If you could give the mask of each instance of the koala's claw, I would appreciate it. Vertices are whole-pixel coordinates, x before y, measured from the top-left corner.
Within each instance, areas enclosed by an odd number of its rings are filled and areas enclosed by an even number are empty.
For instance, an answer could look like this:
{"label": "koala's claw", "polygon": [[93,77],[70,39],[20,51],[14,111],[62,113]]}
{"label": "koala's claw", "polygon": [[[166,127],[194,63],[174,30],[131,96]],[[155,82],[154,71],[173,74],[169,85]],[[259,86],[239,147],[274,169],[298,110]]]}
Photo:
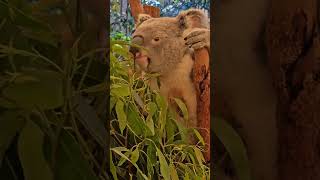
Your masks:
{"label": "koala's claw", "polygon": [[205,47],[209,47],[204,43],[202,42],[198,42],[194,44],[189,47],[192,48],[195,50],[201,49]]}
{"label": "koala's claw", "polygon": [[195,50],[200,49],[206,47],[206,48],[210,48],[210,31],[207,29],[202,29],[198,28],[194,30],[193,30],[185,36],[184,40],[186,41],[185,44],[189,46],[189,47],[194,49]]}

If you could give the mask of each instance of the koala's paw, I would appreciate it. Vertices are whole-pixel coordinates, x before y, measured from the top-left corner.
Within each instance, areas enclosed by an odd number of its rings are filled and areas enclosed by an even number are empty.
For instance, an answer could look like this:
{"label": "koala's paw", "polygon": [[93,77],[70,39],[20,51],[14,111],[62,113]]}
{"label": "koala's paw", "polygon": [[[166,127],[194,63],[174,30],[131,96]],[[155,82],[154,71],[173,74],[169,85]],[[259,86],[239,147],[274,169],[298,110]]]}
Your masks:
{"label": "koala's paw", "polygon": [[189,48],[194,48],[192,49],[197,50],[205,47],[206,48],[210,49],[210,31],[209,29],[201,28],[195,28],[195,29],[191,31],[184,37],[185,43],[185,45],[189,46]]}

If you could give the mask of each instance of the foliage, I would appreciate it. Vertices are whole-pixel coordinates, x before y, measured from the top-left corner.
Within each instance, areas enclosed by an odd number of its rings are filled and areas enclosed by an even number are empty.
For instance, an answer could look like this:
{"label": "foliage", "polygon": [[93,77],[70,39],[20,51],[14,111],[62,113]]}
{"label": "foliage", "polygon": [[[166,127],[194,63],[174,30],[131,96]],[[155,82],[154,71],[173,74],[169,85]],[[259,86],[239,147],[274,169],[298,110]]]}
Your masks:
{"label": "foliage", "polygon": [[111,32],[111,35],[110,33],[111,40],[117,40],[129,42],[131,39],[130,37],[125,35],[124,33],[120,32]]}
{"label": "foliage", "polygon": [[[202,152],[204,141],[196,129],[186,129],[176,120],[173,112],[169,110],[168,105],[165,99],[157,93],[150,90],[146,83],[150,77],[157,77],[153,74],[146,74],[144,78],[137,74],[132,72],[133,62],[128,53],[128,43],[121,41],[113,41],[110,59],[110,69],[111,91],[110,105],[111,119],[111,149],[112,153],[111,158],[111,168],[114,179],[129,179],[131,176],[140,179],[168,179],[188,178],[193,179],[210,179],[209,167],[204,164],[204,159]],[[195,145],[189,145],[187,133],[192,133],[192,131],[199,140],[199,144]],[[187,119],[187,113],[185,105],[176,98],[177,103]]]}
{"label": "foliage", "polygon": [[121,5],[122,4],[118,1],[120,0],[111,0],[110,7],[110,21],[111,33],[111,37],[116,34],[118,33],[122,33],[126,35],[130,35],[134,27],[134,21],[129,8],[125,9],[125,12],[122,12]]}
{"label": "foliage", "polygon": [[[100,58],[102,49],[96,49],[97,40],[91,37],[91,32],[85,33],[89,26],[86,19],[88,12],[80,12],[76,0],[70,1],[60,1],[56,0],[27,2],[22,0],[9,1],[5,0],[0,0],[0,27],[2,35],[0,39],[0,158],[0,179],[24,179],[28,180],[43,179],[79,180],[84,179],[108,179],[107,170],[108,153],[106,147],[106,133],[105,124],[107,96],[105,92],[106,86],[106,63]],[[79,13],[83,19],[79,20]],[[78,39],[73,42],[72,37]],[[71,41],[71,46],[67,45]]]}
{"label": "foliage", "polygon": [[[248,160],[246,148],[241,138],[237,132],[228,122],[223,119],[214,116],[213,120],[214,124],[213,129],[213,134],[218,138],[214,139],[222,144],[226,151],[224,156],[229,156],[232,161],[233,166],[238,179],[241,180],[249,180],[251,179],[250,172],[249,160]],[[228,158],[224,158],[226,159],[221,158],[214,165],[216,171],[215,175],[221,173],[223,166],[222,168],[223,161]],[[218,150],[217,145],[218,144],[216,141],[215,146]]]}

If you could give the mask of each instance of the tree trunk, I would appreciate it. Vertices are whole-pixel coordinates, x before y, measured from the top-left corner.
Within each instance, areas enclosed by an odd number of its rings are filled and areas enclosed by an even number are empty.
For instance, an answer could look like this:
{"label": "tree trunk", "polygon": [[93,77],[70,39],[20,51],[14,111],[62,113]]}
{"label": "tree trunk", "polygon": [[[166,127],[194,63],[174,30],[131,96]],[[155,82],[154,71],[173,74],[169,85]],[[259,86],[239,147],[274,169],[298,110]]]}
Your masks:
{"label": "tree trunk", "polygon": [[320,50],[320,40],[318,34],[318,20],[317,16],[318,12],[318,8],[317,0],[285,0],[281,1],[273,0],[266,29],[266,43],[268,55],[268,62],[273,75],[274,84],[278,94],[278,116],[279,138],[279,180],[320,180],[320,94],[320,63],[318,51]]}
{"label": "tree trunk", "polygon": [[202,49],[195,52],[195,61],[193,71],[194,83],[196,88],[197,98],[197,116],[198,126],[200,129],[200,134],[201,134],[203,138],[205,143],[206,143],[204,155],[206,162],[210,161],[210,77],[209,58],[209,54],[207,50],[206,49]]}
{"label": "tree trunk", "polygon": [[145,5],[143,7],[145,13],[151,15],[149,16],[153,17],[157,18],[155,17],[160,17],[160,9],[156,7]]}
{"label": "tree trunk", "polygon": [[138,15],[145,12],[144,11],[144,10],[142,5],[140,1],[141,0],[129,0],[130,8],[131,8],[131,12],[132,18],[133,16],[136,23],[137,21]]}

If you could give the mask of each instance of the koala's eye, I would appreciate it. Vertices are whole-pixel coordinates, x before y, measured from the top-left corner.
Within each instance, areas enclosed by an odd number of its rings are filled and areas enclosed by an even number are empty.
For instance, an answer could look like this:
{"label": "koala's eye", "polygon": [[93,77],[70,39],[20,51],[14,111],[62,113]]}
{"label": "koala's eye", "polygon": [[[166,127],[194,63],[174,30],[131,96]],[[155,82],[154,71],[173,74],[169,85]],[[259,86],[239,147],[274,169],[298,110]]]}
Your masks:
{"label": "koala's eye", "polygon": [[159,37],[155,37],[154,40],[155,42],[156,40],[156,42],[160,40],[160,38]]}

